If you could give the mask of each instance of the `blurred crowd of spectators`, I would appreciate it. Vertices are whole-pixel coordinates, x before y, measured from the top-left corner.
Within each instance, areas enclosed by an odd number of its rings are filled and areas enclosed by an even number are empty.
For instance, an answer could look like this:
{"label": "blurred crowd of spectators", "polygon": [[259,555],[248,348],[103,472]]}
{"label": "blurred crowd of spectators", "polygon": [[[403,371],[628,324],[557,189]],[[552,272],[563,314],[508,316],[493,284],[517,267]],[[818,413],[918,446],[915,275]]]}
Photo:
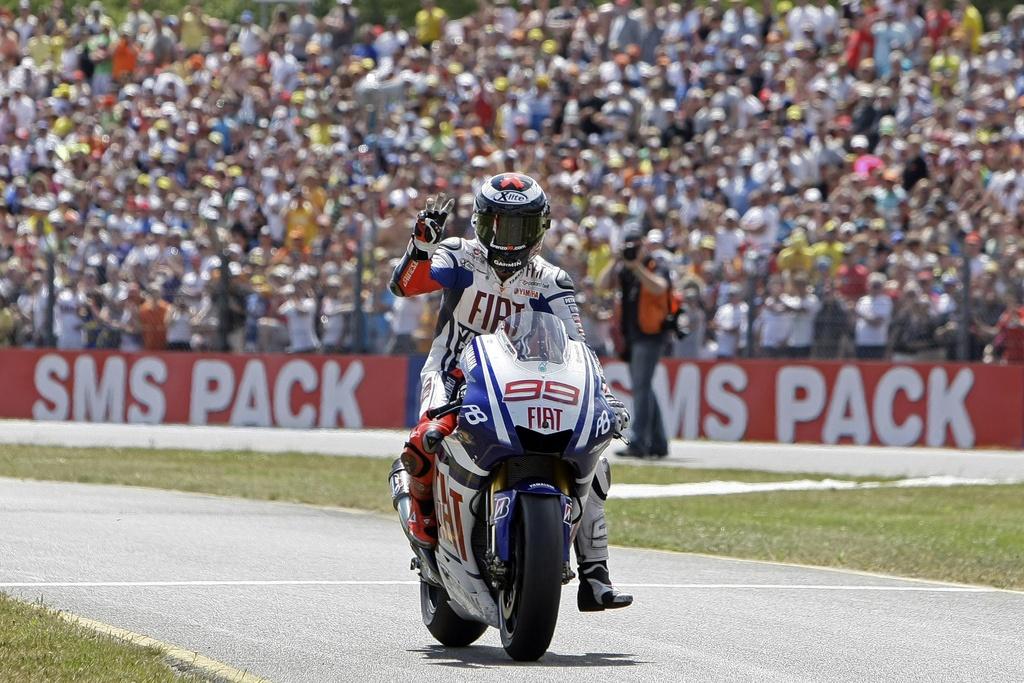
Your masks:
{"label": "blurred crowd of spectators", "polygon": [[591,345],[613,356],[617,341],[615,288],[600,286],[627,230],[641,230],[682,294],[688,337],[674,342],[673,354],[688,357],[773,356],[1024,359],[1021,298],[1024,279],[1024,6],[984,16],[969,2],[783,0],[754,7],[733,0],[703,4],[497,0],[460,19],[425,0],[413,26],[363,21],[347,0],[317,18],[303,4],[275,7],[269,25],[258,26],[252,15],[210,18],[197,2],[170,17],[137,1],[115,22],[98,2],[70,9],[57,0],[37,15],[26,5],[0,16],[0,345],[82,348],[412,352],[425,349],[432,335],[434,301],[395,299],[386,288],[392,260],[404,250],[415,215],[429,194],[444,192],[457,198],[454,234],[466,234],[476,185],[490,174],[512,169],[538,177],[552,198],[553,221],[542,253],[574,276]]}

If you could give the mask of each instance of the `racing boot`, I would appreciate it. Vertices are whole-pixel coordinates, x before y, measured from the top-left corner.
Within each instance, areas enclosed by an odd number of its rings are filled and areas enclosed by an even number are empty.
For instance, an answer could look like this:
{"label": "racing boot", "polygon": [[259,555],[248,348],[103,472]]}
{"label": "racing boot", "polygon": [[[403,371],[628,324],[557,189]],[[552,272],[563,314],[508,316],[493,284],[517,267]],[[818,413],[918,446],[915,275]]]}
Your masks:
{"label": "racing boot", "polygon": [[625,607],[632,605],[633,595],[620,592],[611,583],[608,568],[608,539],[605,515],[605,502],[611,482],[609,463],[603,455],[599,461],[591,486],[575,541],[580,583],[577,598],[578,609],[582,612],[592,612]]}
{"label": "racing boot", "polygon": [[437,542],[437,522],[434,512],[432,485],[434,476],[434,461],[436,452],[442,440],[454,430],[457,418],[455,414],[450,414],[434,420],[423,417],[412,431],[400,458],[403,466],[410,477],[409,487],[411,508],[407,523],[407,529],[410,540],[426,548],[433,548]]}

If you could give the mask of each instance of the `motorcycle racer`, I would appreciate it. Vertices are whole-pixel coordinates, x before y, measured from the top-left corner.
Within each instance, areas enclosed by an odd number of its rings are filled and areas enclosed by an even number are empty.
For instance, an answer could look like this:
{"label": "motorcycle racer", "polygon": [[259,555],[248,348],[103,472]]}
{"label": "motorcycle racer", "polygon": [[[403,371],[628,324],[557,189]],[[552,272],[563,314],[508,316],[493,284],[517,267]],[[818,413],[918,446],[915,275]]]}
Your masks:
{"label": "motorcycle racer", "polygon": [[[476,232],[475,239],[444,238],[444,226],[455,201],[431,196],[418,216],[406,253],[392,275],[391,288],[396,296],[413,296],[444,290],[433,343],[421,374],[420,422],[413,428],[400,459],[412,480],[410,490],[413,508],[408,524],[409,538],[430,549],[438,542],[433,506],[434,455],[441,440],[455,429],[456,419],[454,413],[433,421],[426,416],[428,410],[449,403],[463,377],[456,364],[463,348],[477,335],[492,333],[510,313],[527,309],[552,313],[562,320],[571,339],[584,342],[584,334],[575,299],[575,287],[569,276],[537,255],[548,224],[550,208],[545,192],[533,178],[519,173],[502,173],[485,181],[475,197],[472,224]],[[583,513],[575,544],[580,574],[578,606],[582,612],[629,606],[633,597],[614,588],[608,574],[607,532],[604,505],[610,483],[609,462],[601,455]],[[622,403],[604,385],[605,398],[616,415],[618,433],[627,428],[629,416]]]}

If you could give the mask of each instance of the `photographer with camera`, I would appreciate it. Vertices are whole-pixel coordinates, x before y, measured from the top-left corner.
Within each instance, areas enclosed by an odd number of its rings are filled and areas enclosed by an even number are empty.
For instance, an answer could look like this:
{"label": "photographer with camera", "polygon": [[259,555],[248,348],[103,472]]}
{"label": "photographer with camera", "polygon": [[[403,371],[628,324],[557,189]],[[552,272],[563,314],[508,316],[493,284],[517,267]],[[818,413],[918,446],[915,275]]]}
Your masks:
{"label": "photographer with camera", "polygon": [[642,234],[637,231],[626,232],[621,254],[606,270],[602,279],[605,284],[609,283],[612,273],[616,274],[621,292],[621,328],[624,341],[623,359],[629,363],[633,400],[632,423],[628,434],[629,446],[617,452],[619,456],[636,457],[665,457],[668,453],[668,444],[659,408],[653,390],[653,376],[669,339],[668,330],[674,327],[674,308],[668,268],[653,256],[651,246]]}

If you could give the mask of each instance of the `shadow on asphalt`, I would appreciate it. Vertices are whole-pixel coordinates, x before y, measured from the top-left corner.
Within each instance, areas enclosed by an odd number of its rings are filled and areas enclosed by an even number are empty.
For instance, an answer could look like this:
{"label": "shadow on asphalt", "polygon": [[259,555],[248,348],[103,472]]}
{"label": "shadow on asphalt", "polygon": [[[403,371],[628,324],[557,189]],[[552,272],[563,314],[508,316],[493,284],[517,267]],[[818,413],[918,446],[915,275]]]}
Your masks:
{"label": "shadow on asphalt", "polygon": [[419,654],[431,664],[463,669],[483,669],[508,666],[569,667],[610,667],[633,666],[650,663],[634,659],[632,655],[621,653],[605,653],[561,654],[549,652],[537,662],[514,662],[501,647],[487,646],[471,646],[463,648],[450,648],[435,644],[407,651],[414,654]]}

